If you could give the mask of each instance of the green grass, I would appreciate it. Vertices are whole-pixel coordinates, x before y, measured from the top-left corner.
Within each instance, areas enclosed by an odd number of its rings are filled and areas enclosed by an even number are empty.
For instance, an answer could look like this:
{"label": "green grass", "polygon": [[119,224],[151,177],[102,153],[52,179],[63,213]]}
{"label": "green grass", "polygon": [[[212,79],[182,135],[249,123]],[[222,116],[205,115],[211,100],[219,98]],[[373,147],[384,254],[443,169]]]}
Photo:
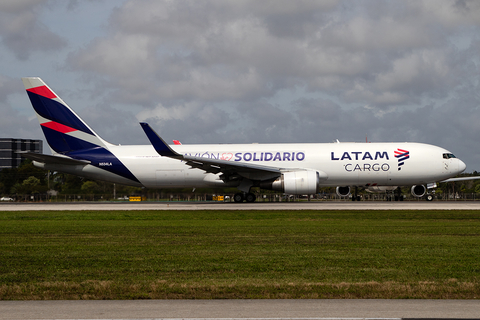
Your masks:
{"label": "green grass", "polygon": [[212,298],[480,298],[480,211],[226,211],[119,211],[31,212],[0,212],[0,299],[69,299]]}

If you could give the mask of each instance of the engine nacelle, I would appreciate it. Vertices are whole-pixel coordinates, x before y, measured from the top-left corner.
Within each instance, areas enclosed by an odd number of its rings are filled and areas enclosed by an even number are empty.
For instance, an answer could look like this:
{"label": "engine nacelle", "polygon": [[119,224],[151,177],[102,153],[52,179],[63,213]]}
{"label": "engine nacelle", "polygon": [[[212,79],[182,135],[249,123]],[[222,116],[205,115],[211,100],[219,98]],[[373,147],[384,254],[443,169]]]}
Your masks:
{"label": "engine nacelle", "polygon": [[336,188],[336,194],[341,197],[346,197],[350,195],[351,194],[350,187],[348,186],[339,186],[337,187]]}
{"label": "engine nacelle", "polygon": [[275,190],[283,192],[287,194],[298,195],[314,194],[318,191],[321,181],[327,179],[327,173],[310,170],[304,170],[300,171],[293,171],[285,172],[278,178],[272,182],[265,182],[260,184],[260,188]]}
{"label": "engine nacelle", "polygon": [[427,190],[425,186],[423,185],[413,185],[411,189],[411,194],[414,196],[419,198],[424,196],[425,195]]}

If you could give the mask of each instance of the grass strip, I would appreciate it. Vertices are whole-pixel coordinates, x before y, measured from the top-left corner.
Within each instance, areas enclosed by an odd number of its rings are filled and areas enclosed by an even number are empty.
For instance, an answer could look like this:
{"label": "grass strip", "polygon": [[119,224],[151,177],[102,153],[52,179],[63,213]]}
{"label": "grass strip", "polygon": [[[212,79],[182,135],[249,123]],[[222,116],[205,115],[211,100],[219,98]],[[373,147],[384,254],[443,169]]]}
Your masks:
{"label": "grass strip", "polygon": [[475,299],[480,296],[480,211],[227,211],[116,211],[40,212],[0,212],[0,300],[39,299],[176,299],[269,298],[384,298]]}

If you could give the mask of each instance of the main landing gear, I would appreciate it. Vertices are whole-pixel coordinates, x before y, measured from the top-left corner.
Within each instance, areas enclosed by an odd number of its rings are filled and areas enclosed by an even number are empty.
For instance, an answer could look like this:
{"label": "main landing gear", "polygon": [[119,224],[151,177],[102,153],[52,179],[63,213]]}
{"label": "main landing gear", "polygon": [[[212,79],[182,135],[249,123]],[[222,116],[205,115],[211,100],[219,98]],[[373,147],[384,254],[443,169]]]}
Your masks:
{"label": "main landing gear", "polygon": [[361,201],[361,196],[358,195],[358,188],[359,187],[355,186],[354,193],[352,196],[352,201]]}
{"label": "main landing gear", "polygon": [[248,192],[250,193],[236,193],[233,198],[234,198],[234,202],[239,203],[246,201],[247,203],[251,203],[255,202],[256,198],[255,194]]}
{"label": "main landing gear", "polygon": [[404,199],[404,198],[402,194],[401,189],[402,188],[398,187],[391,193],[387,193],[386,197],[386,201],[403,201]]}

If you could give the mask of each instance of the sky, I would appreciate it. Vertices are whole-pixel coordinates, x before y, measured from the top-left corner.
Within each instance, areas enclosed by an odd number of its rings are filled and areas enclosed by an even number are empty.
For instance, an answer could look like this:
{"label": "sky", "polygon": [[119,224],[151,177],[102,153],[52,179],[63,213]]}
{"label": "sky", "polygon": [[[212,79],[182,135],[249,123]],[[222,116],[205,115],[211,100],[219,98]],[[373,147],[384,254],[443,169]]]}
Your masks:
{"label": "sky", "polygon": [[386,142],[423,142],[447,148],[467,164],[467,172],[480,171],[480,1],[457,0],[400,1],[347,1],[337,0],[315,1],[290,0],[178,1],[141,0],[127,1],[1,0],[0,8],[0,138],[44,139],[20,77],[39,76],[104,139],[115,144],[149,144],[138,122],[147,121],[166,141],[179,140],[184,144],[213,143],[258,143],[355,141]]}

